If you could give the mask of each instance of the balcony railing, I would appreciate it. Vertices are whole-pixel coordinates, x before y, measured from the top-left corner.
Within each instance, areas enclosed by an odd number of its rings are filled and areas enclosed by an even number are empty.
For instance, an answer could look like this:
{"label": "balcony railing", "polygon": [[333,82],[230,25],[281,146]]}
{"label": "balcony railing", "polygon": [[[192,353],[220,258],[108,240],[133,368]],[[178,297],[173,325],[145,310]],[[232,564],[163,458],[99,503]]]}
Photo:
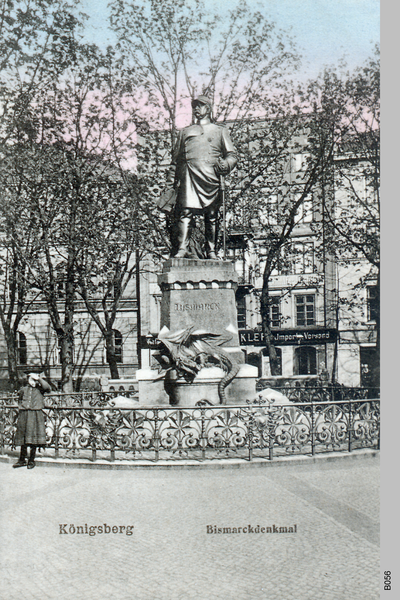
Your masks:
{"label": "balcony railing", "polygon": [[[83,397],[47,397],[46,416],[47,446],[42,456],[51,458],[119,461],[168,461],[191,460],[198,461],[235,458],[246,460],[261,459],[272,460],[276,457],[302,455],[311,456],[322,453],[359,451],[366,448],[379,449],[380,439],[380,401],[375,399],[306,402],[278,406],[261,401],[239,406],[214,406],[206,405],[189,408],[166,407],[120,408],[105,403],[104,395],[91,393]],[[0,441],[2,454],[15,450],[14,440],[18,410],[13,398],[5,398],[0,401]]]}

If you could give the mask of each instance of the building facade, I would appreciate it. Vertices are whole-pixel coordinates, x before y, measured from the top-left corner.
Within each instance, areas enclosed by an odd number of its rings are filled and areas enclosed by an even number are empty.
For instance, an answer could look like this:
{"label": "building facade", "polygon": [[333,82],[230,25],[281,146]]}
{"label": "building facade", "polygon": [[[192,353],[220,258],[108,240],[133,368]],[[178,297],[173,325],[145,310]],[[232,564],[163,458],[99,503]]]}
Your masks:
{"label": "building facade", "polygon": [[[269,318],[279,362],[279,377],[283,380],[320,378],[350,386],[371,385],[377,368],[377,327],[379,307],[379,289],[376,270],[361,252],[353,252],[348,246],[341,252],[339,236],[333,225],[359,212],[359,224],[363,222],[363,214],[376,204],[376,190],[372,194],[366,176],[366,163],[353,151],[340,148],[335,154],[330,176],[314,185],[305,195],[294,216],[295,223],[290,235],[282,247],[269,279]],[[260,302],[268,244],[268,234],[280,220],[280,205],[285,201],[295,202],[304,185],[308,162],[307,153],[302,150],[304,138],[293,144],[279,184],[265,185],[265,180],[255,187],[259,214],[258,223],[242,229],[235,227],[227,239],[227,259],[233,262],[239,277],[237,294],[238,324],[241,346],[248,362],[258,367],[260,378],[271,377],[269,358],[262,332]],[[131,280],[120,303],[114,329],[114,340],[120,378],[134,378],[137,369],[153,365],[154,340],[159,330],[161,293],[156,281],[160,265],[148,262],[141,265],[140,285]],[[18,360],[21,371],[42,368],[53,381],[59,380],[61,372],[58,343],[44,302],[34,301],[18,332]],[[77,302],[75,309],[74,336],[74,378],[109,374],[104,339],[82,302]],[[0,334],[0,383],[6,388],[8,378],[6,345]],[[60,307],[63,299],[60,289]]]}
{"label": "building facade", "polygon": [[[371,232],[371,214],[378,225],[378,191],[370,176],[370,165],[362,156],[347,148],[337,146],[330,176],[323,185],[314,186],[296,213],[296,223],[287,242],[282,246],[280,258],[269,278],[269,319],[279,360],[279,376],[274,380],[321,378],[348,386],[379,386],[379,360],[377,346],[379,319],[379,290],[377,269],[363,246],[357,248],[358,229]],[[268,242],[261,229],[250,234],[235,234],[229,240],[229,257],[234,261],[241,280],[238,292],[238,310],[240,338],[248,361],[258,367],[260,377],[271,377],[269,358],[262,332],[260,301]],[[286,181],[296,179],[294,194],[298,193],[298,174],[306,169],[306,157],[296,149],[291,157]],[[278,222],[280,195],[265,190],[266,219]],[[379,227],[372,242],[379,246]]]}

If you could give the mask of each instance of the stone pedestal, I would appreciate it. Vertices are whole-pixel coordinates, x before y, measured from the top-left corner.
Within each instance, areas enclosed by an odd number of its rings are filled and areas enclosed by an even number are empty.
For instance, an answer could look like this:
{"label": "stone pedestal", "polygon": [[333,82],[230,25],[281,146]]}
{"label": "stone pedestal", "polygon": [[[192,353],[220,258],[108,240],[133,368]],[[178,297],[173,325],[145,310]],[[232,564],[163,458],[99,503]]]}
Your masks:
{"label": "stone pedestal", "polygon": [[[177,259],[171,258],[164,263],[162,272],[158,276],[158,283],[162,291],[161,308],[161,329],[165,327],[173,333],[192,327],[196,330],[223,336],[227,340],[220,348],[240,365],[240,370],[236,377],[225,389],[228,404],[240,404],[255,396],[256,368],[244,364],[244,355],[239,345],[235,292],[237,287],[238,277],[231,262],[195,259]],[[202,368],[192,383],[180,379],[168,381],[168,389],[174,388],[170,403],[181,406],[193,406],[200,400],[207,400],[213,404],[219,404],[218,383],[226,374],[220,367]]]}
{"label": "stone pedestal", "polygon": [[238,277],[231,262],[195,259],[172,259],[166,261],[163,265],[163,271],[158,277],[158,283],[162,291],[161,308],[161,330],[165,325],[172,333],[193,326],[197,329],[230,337],[223,347],[239,363],[244,363],[244,357],[239,345],[235,293],[237,286]]}

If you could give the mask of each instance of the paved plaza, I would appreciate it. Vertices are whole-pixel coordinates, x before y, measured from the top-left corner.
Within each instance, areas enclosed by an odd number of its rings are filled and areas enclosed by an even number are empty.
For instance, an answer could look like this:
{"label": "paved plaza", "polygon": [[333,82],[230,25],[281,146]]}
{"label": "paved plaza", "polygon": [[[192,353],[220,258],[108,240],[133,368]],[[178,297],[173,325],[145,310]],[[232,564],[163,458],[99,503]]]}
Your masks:
{"label": "paved plaza", "polygon": [[330,462],[323,460],[292,464],[192,469],[188,468],[120,470],[75,469],[42,465],[32,470],[11,468],[11,463],[0,463],[2,491],[0,530],[1,546],[0,600],[356,600],[377,600],[379,596],[379,457],[350,456]]}

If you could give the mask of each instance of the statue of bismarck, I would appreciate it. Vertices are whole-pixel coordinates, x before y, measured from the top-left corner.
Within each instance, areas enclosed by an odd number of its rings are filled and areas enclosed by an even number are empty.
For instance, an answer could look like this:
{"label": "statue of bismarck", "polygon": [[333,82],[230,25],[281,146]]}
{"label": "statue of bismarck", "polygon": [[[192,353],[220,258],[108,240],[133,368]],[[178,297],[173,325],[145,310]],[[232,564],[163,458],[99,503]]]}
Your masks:
{"label": "statue of bismarck", "polygon": [[172,256],[179,258],[186,258],[192,256],[189,250],[189,238],[194,215],[199,214],[204,214],[205,222],[205,251],[208,259],[217,259],[215,249],[218,211],[221,203],[220,186],[220,178],[230,173],[237,163],[236,152],[227,130],[223,127],[217,125],[212,122],[212,104],[208,97],[201,95],[191,102],[196,123],[183,129],[179,133],[173,153],[173,157],[167,177],[166,195],[175,196],[173,233],[174,233]]}

